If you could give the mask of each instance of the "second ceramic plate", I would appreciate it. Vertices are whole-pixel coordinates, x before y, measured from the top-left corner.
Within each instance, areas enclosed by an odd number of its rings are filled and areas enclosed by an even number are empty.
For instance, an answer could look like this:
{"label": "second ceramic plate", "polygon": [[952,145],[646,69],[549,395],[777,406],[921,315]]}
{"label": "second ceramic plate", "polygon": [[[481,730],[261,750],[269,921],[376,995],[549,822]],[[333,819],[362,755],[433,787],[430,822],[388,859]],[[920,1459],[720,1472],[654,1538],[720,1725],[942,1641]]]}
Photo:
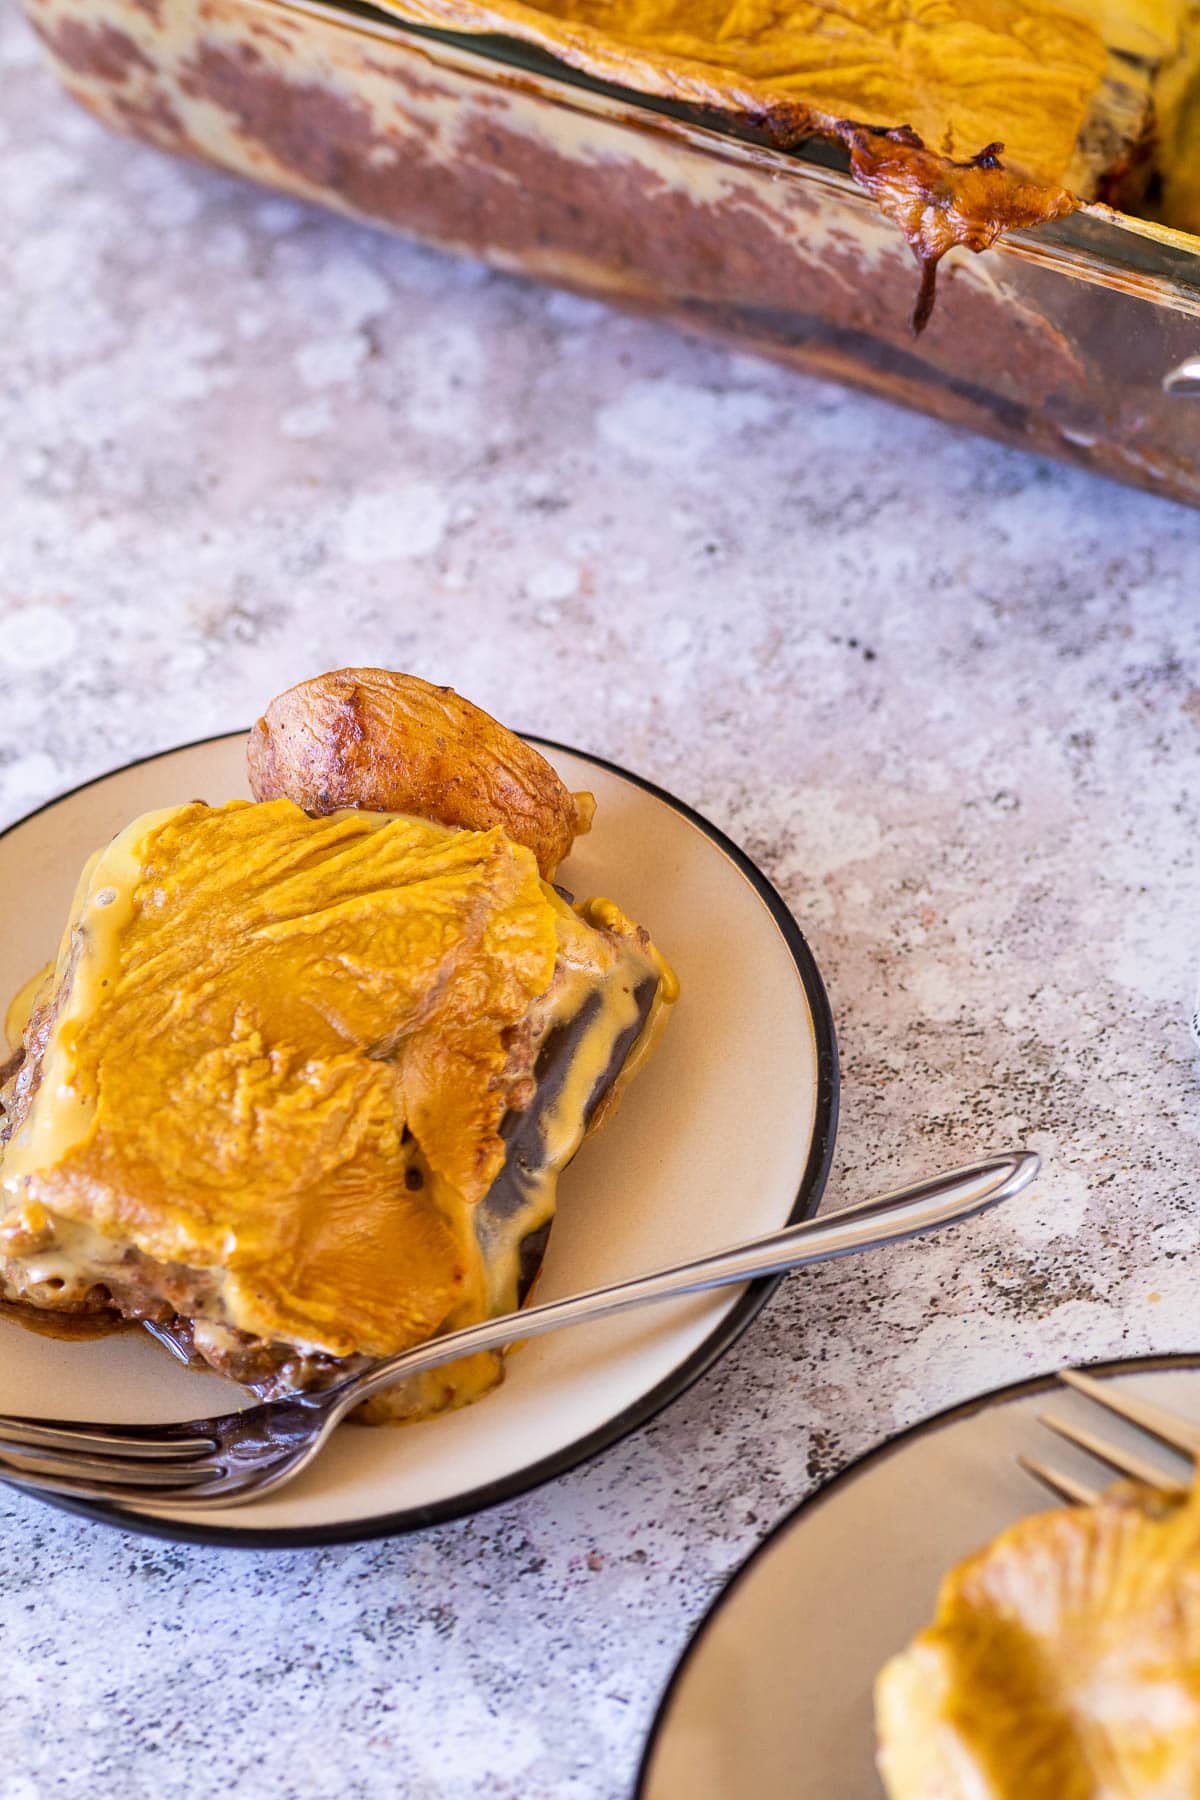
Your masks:
{"label": "second ceramic plate", "polygon": [[[815,1212],[828,1168],[836,1119],[836,1055],[828,1002],[806,943],[770,883],[718,831],[671,797],[610,765],[557,746],[541,745],[570,788],[595,791],[598,818],[558,877],[579,896],[608,895],[648,927],[681,976],[682,998],[659,1049],[609,1125],[585,1146],[561,1183],[559,1212],[538,1289],[544,1301],[707,1252]],[[748,1324],[772,1286],[759,1284],[541,1338],[512,1357],[505,1384],[477,1406],[400,1430],[344,1427],[311,1471],[276,1497],[214,1516],[145,1521],[101,1507],[76,1508],[131,1528],[179,1538],[253,1545],[327,1542],[388,1534],[462,1515],[556,1476],[636,1428],[702,1373]],[[0,995],[9,996],[54,954],[82,863],[92,850],[143,811],[199,797],[216,802],[247,794],[243,734],[170,751],[84,786],[22,821],[0,837]],[[50,1340],[2,1323],[0,1412],[125,1421],[199,1417],[240,1404],[240,1392],[216,1378],[183,1370],[139,1333],[85,1344]]]}
{"label": "second ceramic plate", "polygon": [[[735,1576],[704,1619],[667,1690],[643,1765],[637,1800],[882,1800],[874,1759],[873,1686],[878,1670],[932,1618],[942,1575],[1018,1519],[1054,1503],[1015,1460],[1022,1451],[1102,1487],[1097,1464],[1052,1437],[1037,1421],[1046,1409],[1145,1451],[1146,1441],[1048,1376],[1001,1390],[923,1422],[851,1466],[784,1521]],[[1200,1357],[1170,1357],[1104,1365],[1095,1371],[1200,1422]]]}

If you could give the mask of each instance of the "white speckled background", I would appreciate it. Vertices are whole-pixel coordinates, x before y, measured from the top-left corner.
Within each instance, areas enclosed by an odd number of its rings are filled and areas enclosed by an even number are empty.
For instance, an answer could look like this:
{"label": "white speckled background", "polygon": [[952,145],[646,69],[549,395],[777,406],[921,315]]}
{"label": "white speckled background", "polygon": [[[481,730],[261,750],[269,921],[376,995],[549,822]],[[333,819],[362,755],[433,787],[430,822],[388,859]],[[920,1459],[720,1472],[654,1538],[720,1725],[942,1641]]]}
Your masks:
{"label": "white speckled background", "polygon": [[1200,515],[978,442],[886,407],[345,224],[107,136],[56,94],[7,0],[0,11],[0,808],[5,822],[78,780],[156,748],[247,722],[278,687],[331,665],[376,660],[449,681],[515,724],[600,751],[660,780],[731,831],[779,883],[814,945],[832,994],[843,1054],[843,1120],[830,1203],[1008,1142],[1031,1141],[1048,1160],[1038,1197],[944,1239],[791,1282],[725,1363],[657,1422],[589,1468],[526,1500],[408,1541],[273,1555],[173,1547],[118,1534],[5,1494],[0,1504],[0,1797],[99,1796],[591,1800],[626,1794],[658,1695],[691,1626],[727,1573],[810,1484],[888,1431],[971,1391],[1072,1358],[1200,1346],[1197,1059],[1186,1029],[1199,954]]}

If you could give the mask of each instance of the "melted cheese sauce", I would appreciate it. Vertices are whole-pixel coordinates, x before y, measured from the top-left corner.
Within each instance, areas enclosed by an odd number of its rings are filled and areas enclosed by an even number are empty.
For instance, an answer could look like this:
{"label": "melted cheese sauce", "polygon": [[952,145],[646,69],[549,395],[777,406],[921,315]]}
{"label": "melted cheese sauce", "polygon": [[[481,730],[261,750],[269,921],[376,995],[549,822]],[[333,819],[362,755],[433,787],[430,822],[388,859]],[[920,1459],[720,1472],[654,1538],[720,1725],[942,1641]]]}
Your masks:
{"label": "melted cheese sauce", "polygon": [[4,1018],[4,1031],[9,1049],[14,1050],[19,1046],[30,1022],[35,1002],[44,984],[53,975],[55,964],[49,963],[26,981],[11,1001]]}
{"label": "melted cheese sauce", "polygon": [[170,809],[133,823],[86,870],[58,962],[59,1006],[47,1039],[40,1085],[2,1160],[0,1186],[12,1209],[34,1201],[155,1261],[219,1274],[227,1322],[253,1336],[319,1346],[331,1354],[386,1354],[435,1330],[471,1286],[464,1245],[414,1164],[418,1155],[462,1205],[473,1205],[503,1161],[505,1031],[521,1019],[554,972],[558,928],[531,855],[496,832],[466,833],[368,814],[312,821],[289,802]]}
{"label": "melted cheese sauce", "polygon": [[[676,991],[674,980],[657,954],[609,901],[571,908],[551,889],[539,884],[556,932],[554,978],[534,1009],[548,1067],[540,1073],[529,1110],[508,1115],[516,1128],[508,1163],[478,1203],[470,1200],[425,1154],[417,1135],[405,1141],[391,1180],[414,1192],[452,1238],[459,1292],[437,1329],[451,1329],[517,1306],[522,1286],[522,1249],[549,1225],[555,1211],[557,1179],[587,1132],[642,1060]],[[123,977],[130,931],[146,902],[147,859],[162,832],[195,809],[175,808],[138,820],[87,864],[54,970],[64,989],[44,1059],[42,1087],[0,1161],[0,1295],[8,1301],[58,1308],[81,1303],[96,1286],[107,1287],[117,1302],[138,1297],[129,1262],[131,1240],[140,1252],[142,1292],[162,1270],[162,1249],[100,1217],[63,1211],[42,1178],[94,1137],[101,1085],[81,1078],[80,1044]],[[260,1320],[240,1306],[241,1288],[227,1264],[238,1243],[237,1223],[225,1230],[211,1255],[177,1257],[203,1271],[203,1301],[196,1307],[197,1339],[239,1331],[294,1345],[301,1354],[347,1355],[354,1347],[320,1332],[262,1330]],[[437,1371],[371,1403],[374,1417],[412,1416],[470,1399],[499,1380],[503,1360],[487,1355]],[[354,834],[383,829],[395,816],[351,814]],[[23,1029],[40,976],[9,1011]],[[463,836],[415,821],[402,821],[456,840]],[[549,1051],[560,1036],[570,1044],[555,1062]]]}
{"label": "melted cheese sauce", "polygon": [[[95,1111],[95,1093],[79,1086],[75,1078],[74,1047],[79,1030],[99,1008],[105,991],[119,978],[121,935],[133,917],[145,843],[154,830],[181,815],[183,808],[168,808],[142,816],[88,861],[82,873],[55,966],[56,982],[70,977],[69,992],[47,1044],[42,1076],[45,1103],[35,1106],[5,1148],[0,1170],[0,1188],[8,1197],[20,1197],[29,1174],[57,1163],[86,1136]],[[28,983],[9,1010],[10,1017],[27,995],[31,1006],[37,987]]]}
{"label": "melted cheese sauce", "polygon": [[754,116],[778,111],[791,99],[828,119],[911,125],[932,149],[967,158],[1001,137],[1014,164],[1051,181],[1062,179],[1081,126],[1103,82],[1107,58],[1100,33],[1082,0],[914,0],[688,0],[505,0],[465,9],[460,0],[381,0],[385,9],[420,23],[502,31],[535,43],[600,77],[643,91]]}

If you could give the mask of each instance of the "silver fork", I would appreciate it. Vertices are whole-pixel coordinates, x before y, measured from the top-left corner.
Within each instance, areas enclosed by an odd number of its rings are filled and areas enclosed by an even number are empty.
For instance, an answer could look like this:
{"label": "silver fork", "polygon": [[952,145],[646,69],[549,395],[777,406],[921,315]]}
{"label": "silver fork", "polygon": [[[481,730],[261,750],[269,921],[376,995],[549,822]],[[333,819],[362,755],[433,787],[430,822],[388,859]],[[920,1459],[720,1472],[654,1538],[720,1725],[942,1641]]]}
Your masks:
{"label": "silver fork", "polygon": [[[1080,1371],[1062,1370],[1058,1379],[1107,1411],[1139,1428],[1145,1434],[1195,1464],[1200,1455],[1200,1426],[1169,1410],[1116,1388],[1112,1382],[1101,1381]],[[1126,1476],[1165,1494],[1176,1494],[1188,1481],[1173,1479],[1160,1466],[1127,1446],[1065,1418],[1045,1413],[1039,1415],[1039,1423],[1117,1473]],[[1075,1504],[1095,1504],[1103,1491],[1070,1473],[1023,1454],[1017,1457],[1018,1464],[1057,1497]]]}
{"label": "silver fork", "polygon": [[306,1468],[350,1409],[400,1378],[456,1359],[639,1306],[774,1274],[914,1236],[972,1215],[1021,1191],[1037,1176],[1040,1158],[1028,1150],[993,1157],[811,1221],[654,1273],[482,1322],[378,1362],[329,1389],[271,1401],[214,1418],[166,1425],[117,1425],[0,1417],[0,1479],[28,1489],[116,1503],[144,1513],[228,1507],[276,1491]]}

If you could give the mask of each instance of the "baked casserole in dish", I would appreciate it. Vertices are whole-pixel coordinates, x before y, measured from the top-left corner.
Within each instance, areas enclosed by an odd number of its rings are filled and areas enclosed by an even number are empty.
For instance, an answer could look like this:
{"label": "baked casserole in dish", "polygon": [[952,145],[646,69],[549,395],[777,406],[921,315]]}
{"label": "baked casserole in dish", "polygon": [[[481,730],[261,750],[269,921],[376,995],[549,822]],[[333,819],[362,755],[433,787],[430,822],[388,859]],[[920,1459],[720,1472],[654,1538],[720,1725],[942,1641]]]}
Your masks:
{"label": "baked casserole in dish", "polygon": [[1200,371],[1200,9],[1189,0],[1132,5],[1109,0],[858,0],[777,8],[761,0],[550,0],[494,0],[23,0],[63,84],[100,117],[155,144],[507,268],[668,316],[684,325],[1001,437],[1191,501],[1200,500]]}

